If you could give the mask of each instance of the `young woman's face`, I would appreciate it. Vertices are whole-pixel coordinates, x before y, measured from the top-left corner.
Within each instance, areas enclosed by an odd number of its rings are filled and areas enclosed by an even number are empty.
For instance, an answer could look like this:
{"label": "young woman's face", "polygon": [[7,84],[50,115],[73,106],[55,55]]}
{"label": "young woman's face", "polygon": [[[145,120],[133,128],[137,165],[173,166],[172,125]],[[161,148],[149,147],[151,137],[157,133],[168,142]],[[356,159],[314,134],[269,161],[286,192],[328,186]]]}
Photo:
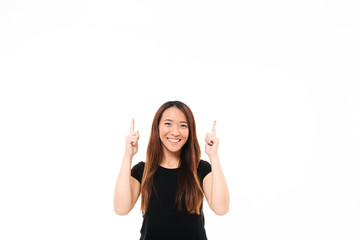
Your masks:
{"label": "young woman's face", "polygon": [[176,107],[170,107],[164,111],[160,120],[159,127],[159,133],[160,137],[163,147],[163,149],[169,151],[173,153],[178,153],[181,149],[188,139],[189,133],[188,125],[185,114],[181,110]]}

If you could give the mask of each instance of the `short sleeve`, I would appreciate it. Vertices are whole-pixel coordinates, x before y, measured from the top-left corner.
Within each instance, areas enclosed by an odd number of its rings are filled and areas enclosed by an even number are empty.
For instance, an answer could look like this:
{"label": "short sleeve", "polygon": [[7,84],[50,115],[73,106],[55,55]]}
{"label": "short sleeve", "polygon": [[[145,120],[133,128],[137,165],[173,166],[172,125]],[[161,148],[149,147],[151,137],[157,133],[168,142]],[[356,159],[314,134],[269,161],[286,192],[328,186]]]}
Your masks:
{"label": "short sleeve", "polygon": [[140,162],[138,163],[132,167],[131,172],[131,176],[138,180],[140,184],[142,179],[145,164],[144,162]]}
{"label": "short sleeve", "polygon": [[198,172],[201,182],[205,177],[205,176],[211,172],[212,171],[211,168],[211,164],[209,162],[202,160],[201,159],[198,167]]}

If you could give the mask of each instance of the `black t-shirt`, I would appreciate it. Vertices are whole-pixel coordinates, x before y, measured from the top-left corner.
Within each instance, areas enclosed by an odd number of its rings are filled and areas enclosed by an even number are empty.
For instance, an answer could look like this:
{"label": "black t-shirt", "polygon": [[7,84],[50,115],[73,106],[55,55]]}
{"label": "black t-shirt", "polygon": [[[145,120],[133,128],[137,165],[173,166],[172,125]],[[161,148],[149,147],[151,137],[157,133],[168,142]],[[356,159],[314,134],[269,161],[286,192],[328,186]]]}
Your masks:
{"label": "black t-shirt", "polygon": [[[201,203],[200,211],[200,215],[196,214],[190,214],[186,209],[184,200],[183,198],[182,210],[180,213],[175,205],[175,198],[177,191],[178,184],[177,179],[177,173],[178,169],[170,169],[159,166],[156,171],[154,177],[154,185],[156,192],[156,194],[153,189],[151,194],[148,208],[143,218],[143,222],[141,230],[140,229],[141,236],[140,240],[160,240],[164,239],[169,240],[207,240],[205,229],[205,219],[202,211],[203,205]],[[204,178],[207,174],[211,172],[211,164],[201,159],[197,170],[201,186]],[[140,162],[131,168],[131,175],[141,183],[145,162]]]}

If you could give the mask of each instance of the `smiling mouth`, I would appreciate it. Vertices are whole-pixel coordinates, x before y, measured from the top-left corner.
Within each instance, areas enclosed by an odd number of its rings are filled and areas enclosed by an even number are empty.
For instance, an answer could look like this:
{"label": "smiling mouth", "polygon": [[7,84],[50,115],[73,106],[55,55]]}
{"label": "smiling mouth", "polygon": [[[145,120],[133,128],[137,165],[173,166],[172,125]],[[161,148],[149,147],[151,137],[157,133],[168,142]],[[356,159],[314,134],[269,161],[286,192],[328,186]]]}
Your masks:
{"label": "smiling mouth", "polygon": [[181,141],[181,139],[175,139],[167,138],[168,141],[172,143],[177,143]]}

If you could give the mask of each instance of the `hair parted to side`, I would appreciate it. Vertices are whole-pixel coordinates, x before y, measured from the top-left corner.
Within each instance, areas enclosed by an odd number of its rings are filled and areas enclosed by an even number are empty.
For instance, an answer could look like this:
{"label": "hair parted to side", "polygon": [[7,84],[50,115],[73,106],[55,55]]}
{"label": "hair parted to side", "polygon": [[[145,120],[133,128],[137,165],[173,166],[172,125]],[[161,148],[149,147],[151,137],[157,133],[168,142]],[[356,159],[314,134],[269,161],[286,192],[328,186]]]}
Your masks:
{"label": "hair parted to side", "polygon": [[150,199],[151,192],[154,187],[153,182],[154,175],[156,170],[160,164],[163,157],[163,152],[162,145],[159,134],[159,125],[163,112],[170,107],[176,107],[183,112],[187,119],[189,131],[189,136],[187,141],[181,149],[180,158],[180,166],[178,170],[178,189],[175,202],[175,205],[179,211],[182,211],[182,199],[184,199],[186,208],[189,213],[193,213],[200,214],[200,208],[203,198],[203,192],[201,188],[197,173],[197,168],[199,164],[201,152],[197,138],[195,120],[192,112],[187,105],[179,101],[170,101],[165,103],[159,108],[154,117],[151,130],[147,151],[145,166],[141,186],[141,211],[144,215],[147,210]]}

